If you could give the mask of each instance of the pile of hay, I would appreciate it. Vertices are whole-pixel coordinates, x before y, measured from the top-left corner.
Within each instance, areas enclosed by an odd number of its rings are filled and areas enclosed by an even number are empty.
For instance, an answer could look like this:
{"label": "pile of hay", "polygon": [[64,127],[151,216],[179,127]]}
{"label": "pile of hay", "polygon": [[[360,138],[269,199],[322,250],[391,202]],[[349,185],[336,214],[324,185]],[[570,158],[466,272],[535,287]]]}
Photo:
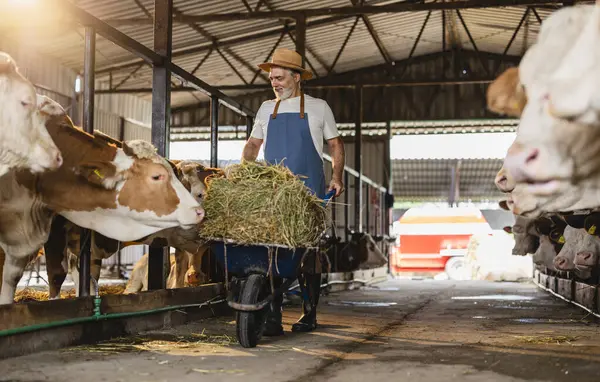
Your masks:
{"label": "pile of hay", "polygon": [[[35,301],[47,301],[49,298],[49,294],[48,290],[38,290],[30,287],[17,291],[15,294],[15,303],[21,303]],[[122,294],[125,289],[125,284],[119,284],[117,285],[101,285],[99,288],[99,295],[105,295]],[[72,288],[67,290],[61,290],[60,295],[60,299],[76,298],[76,290]]]}
{"label": "pile of hay", "polygon": [[225,169],[226,177],[214,177],[207,179],[207,193],[203,205],[206,216],[201,226],[200,233],[201,238],[212,239],[232,240],[237,243],[249,245],[256,244],[270,244],[283,245],[293,248],[315,246],[327,226],[327,215],[321,199],[312,194],[302,181],[283,165],[268,165],[263,162],[244,162],[232,165]]}

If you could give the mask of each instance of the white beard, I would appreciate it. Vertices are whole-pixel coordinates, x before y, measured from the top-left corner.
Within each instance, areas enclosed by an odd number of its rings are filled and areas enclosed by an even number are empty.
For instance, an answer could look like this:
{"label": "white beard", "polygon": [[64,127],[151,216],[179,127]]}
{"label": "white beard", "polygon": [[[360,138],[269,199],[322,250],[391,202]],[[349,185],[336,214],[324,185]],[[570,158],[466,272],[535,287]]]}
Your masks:
{"label": "white beard", "polygon": [[288,89],[284,89],[283,93],[280,95],[276,91],[275,93],[278,99],[282,101],[287,99],[291,97],[293,93],[294,89],[292,88]]}

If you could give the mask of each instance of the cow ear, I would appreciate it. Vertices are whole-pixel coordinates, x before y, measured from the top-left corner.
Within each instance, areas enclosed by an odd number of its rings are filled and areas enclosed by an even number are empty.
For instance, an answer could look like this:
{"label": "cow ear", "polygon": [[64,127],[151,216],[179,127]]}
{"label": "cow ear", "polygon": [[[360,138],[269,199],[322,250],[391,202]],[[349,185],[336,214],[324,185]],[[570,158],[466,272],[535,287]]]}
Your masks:
{"label": "cow ear", "polygon": [[524,89],[520,81],[518,67],[513,67],[506,70],[491,83],[487,90],[486,98],[487,102],[487,106],[489,110],[498,114],[516,117],[520,117],[527,101]]}
{"label": "cow ear", "polygon": [[86,162],[78,166],[75,170],[76,173],[86,179],[90,183],[108,189],[114,189],[119,181],[123,179],[122,175],[118,174],[114,165],[108,162],[94,161]]}
{"label": "cow ear", "polygon": [[600,226],[600,214],[598,213],[592,213],[586,217],[583,226],[584,230],[585,229],[588,234],[596,236],[600,236],[600,229],[598,229]]}
{"label": "cow ear", "polygon": [[507,200],[503,200],[499,202],[499,204],[500,208],[505,210],[508,211],[509,211],[508,204],[507,205]]}
{"label": "cow ear", "polygon": [[565,239],[563,235],[563,232],[559,229],[555,229],[550,232],[549,237],[552,242],[559,244],[563,244],[565,243]]}
{"label": "cow ear", "polygon": [[503,226],[503,231],[509,234],[510,234],[514,233],[512,231],[512,227],[510,226],[505,226],[504,228]]}

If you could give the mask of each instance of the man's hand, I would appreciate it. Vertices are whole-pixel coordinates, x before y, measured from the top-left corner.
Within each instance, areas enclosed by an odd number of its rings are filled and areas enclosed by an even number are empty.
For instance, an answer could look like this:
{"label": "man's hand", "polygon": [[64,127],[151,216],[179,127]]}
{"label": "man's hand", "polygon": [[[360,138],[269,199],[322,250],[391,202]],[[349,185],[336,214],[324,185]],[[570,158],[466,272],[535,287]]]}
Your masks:
{"label": "man's hand", "polygon": [[343,193],[345,189],[344,190],[344,185],[342,181],[340,180],[332,179],[329,186],[328,191],[328,192],[335,189],[336,192],[335,197],[337,197]]}

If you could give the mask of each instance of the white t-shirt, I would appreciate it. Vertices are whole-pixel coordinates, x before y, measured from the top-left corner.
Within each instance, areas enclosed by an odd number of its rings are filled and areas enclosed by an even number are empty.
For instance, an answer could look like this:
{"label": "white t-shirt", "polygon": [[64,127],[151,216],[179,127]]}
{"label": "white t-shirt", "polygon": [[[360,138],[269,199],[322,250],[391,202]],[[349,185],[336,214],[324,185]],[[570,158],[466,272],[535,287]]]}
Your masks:
{"label": "white t-shirt", "polygon": [[[323,139],[328,140],[339,136],[339,134],[332,111],[326,101],[318,98],[315,98],[305,94],[304,112],[308,117],[308,123],[314,145],[321,159],[323,155]],[[251,136],[258,139],[263,139],[263,147],[266,146],[268,124],[276,104],[276,100],[269,100],[262,103],[256,115]],[[300,96],[281,101],[278,110],[277,114],[290,113],[300,113]]]}

